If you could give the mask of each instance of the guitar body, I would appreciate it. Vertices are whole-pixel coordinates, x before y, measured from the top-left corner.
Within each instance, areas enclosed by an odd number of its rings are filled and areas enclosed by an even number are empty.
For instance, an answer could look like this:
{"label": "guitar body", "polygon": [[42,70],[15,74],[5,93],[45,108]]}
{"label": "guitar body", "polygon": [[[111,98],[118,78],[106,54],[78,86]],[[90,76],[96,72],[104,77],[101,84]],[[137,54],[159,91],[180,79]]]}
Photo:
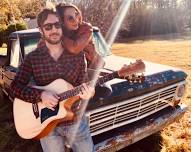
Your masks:
{"label": "guitar body", "polygon": [[[13,110],[15,125],[17,131],[20,136],[25,139],[30,139],[32,138],[39,139],[47,135],[51,130],[55,128],[57,124],[63,121],[68,120],[73,120],[74,116],[73,112],[71,110],[72,105],[80,98],[76,96],[73,97],[67,100],[60,101],[55,111],[53,111],[47,108],[40,101],[38,104],[39,113],[40,117],[36,118],[33,111],[32,103],[29,103],[24,101],[17,98],[15,98],[13,108]],[[46,86],[41,87],[37,86],[34,88],[51,91],[56,93],[59,94],[73,88],[73,86],[64,80],[62,79],[58,79]]]}

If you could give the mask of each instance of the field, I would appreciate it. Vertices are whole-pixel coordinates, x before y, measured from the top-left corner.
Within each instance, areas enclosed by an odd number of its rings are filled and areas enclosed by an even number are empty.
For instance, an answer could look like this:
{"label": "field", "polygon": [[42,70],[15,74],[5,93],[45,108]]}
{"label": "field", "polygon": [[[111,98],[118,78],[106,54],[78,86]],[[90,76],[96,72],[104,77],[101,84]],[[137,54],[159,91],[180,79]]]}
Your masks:
{"label": "field", "polygon": [[[156,37],[144,39],[134,40],[124,40],[120,43],[115,43],[112,48],[112,52],[117,55],[122,56],[146,60],[162,64],[178,67],[186,71],[188,75],[188,85],[186,94],[183,101],[190,106],[189,110],[180,121],[175,122],[160,132],[145,139],[137,143],[136,143],[121,151],[126,152],[191,152],[191,38],[189,37],[169,36],[167,37]],[[15,131],[12,116],[11,103],[5,100],[6,101],[0,103],[0,151],[5,152],[41,152],[39,142],[32,142],[27,140],[23,140],[19,137],[17,135]],[[0,48],[0,52],[1,54],[5,48]]]}
{"label": "field", "polygon": [[147,151],[154,152],[191,152],[191,40],[188,36],[184,37],[176,36],[172,35],[167,37],[155,37],[151,39],[145,39],[141,38],[140,40],[124,40],[120,43],[115,43],[112,48],[112,52],[117,55],[127,57],[147,60],[148,61],[159,63],[181,68],[188,74],[188,79],[187,77],[188,82],[187,91],[184,98],[183,102],[189,105],[189,110],[182,119],[172,124],[163,130],[159,133],[154,135],[131,146],[122,151],[127,152],[149,152]]}
{"label": "field", "polygon": [[6,54],[6,47],[1,47],[0,50],[0,54],[2,55]]}

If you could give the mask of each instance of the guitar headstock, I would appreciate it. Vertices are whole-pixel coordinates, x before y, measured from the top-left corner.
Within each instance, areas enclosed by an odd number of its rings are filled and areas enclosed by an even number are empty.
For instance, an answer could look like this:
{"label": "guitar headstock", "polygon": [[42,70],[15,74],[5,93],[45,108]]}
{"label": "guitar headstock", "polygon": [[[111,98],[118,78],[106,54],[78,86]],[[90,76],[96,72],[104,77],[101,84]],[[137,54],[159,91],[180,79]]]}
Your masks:
{"label": "guitar headstock", "polygon": [[144,82],[145,78],[146,77],[142,74],[133,74],[133,75],[125,77],[125,79],[131,83],[140,83]]}
{"label": "guitar headstock", "polygon": [[124,65],[118,72],[119,77],[121,77],[128,80],[129,81],[134,83],[136,82],[140,82],[144,81],[144,75],[142,74],[145,70],[145,65],[143,61],[141,60],[136,60],[136,62],[132,63],[131,63],[128,65]]}

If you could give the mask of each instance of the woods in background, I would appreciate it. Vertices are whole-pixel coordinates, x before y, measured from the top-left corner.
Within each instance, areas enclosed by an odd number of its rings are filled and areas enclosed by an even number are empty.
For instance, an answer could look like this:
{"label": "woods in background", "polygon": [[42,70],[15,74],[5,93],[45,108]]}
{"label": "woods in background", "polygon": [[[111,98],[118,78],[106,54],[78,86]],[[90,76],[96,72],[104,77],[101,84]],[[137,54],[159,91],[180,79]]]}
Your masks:
{"label": "woods in background", "polygon": [[[191,28],[191,0],[133,0],[130,9],[127,14],[120,31],[120,35],[124,37],[130,37],[150,35],[160,34],[177,33],[184,32],[186,29]],[[83,0],[78,4],[83,12],[86,20],[90,22],[99,27],[104,34],[107,32],[118,10],[122,0],[115,1],[109,0],[103,0],[99,1],[95,0]]]}

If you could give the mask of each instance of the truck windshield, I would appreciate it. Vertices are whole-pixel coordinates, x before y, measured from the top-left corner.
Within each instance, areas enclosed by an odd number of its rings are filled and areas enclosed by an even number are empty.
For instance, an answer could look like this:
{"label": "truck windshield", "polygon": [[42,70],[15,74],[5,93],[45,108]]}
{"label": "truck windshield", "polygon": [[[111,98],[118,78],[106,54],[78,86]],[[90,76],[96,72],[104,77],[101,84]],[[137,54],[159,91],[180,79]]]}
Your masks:
{"label": "truck windshield", "polygon": [[[104,57],[110,55],[111,53],[110,49],[105,41],[105,40],[101,34],[100,32],[94,32],[93,35],[93,41],[95,46],[96,52],[97,52],[102,56]],[[34,38],[28,38],[23,40],[24,54],[26,55],[33,51],[37,46],[38,42],[40,38],[36,37]]]}
{"label": "truck windshield", "polygon": [[107,44],[105,40],[100,32],[94,32],[93,35],[93,41],[95,46],[96,52],[97,52],[102,56],[104,57],[110,55],[111,53],[110,49]]}
{"label": "truck windshield", "polygon": [[24,45],[24,54],[26,55],[35,50],[37,46],[39,39],[40,38],[27,38],[29,39],[24,39],[23,43]]}

